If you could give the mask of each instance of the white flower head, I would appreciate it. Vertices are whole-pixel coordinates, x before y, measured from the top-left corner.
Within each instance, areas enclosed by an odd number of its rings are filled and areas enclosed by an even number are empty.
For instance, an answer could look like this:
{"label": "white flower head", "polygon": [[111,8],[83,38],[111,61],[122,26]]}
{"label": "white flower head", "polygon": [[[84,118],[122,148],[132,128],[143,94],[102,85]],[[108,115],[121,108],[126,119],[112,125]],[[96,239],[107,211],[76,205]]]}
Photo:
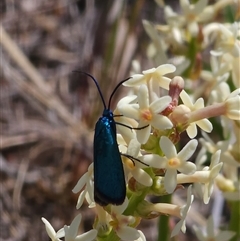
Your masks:
{"label": "white flower head", "polygon": [[230,151],[232,147],[232,145],[230,144],[232,140],[231,139],[223,141],[219,141],[216,143],[214,143],[211,139],[206,133],[202,133],[203,137],[204,138],[200,138],[199,140],[203,147],[204,147],[212,154],[214,154],[217,150],[221,150],[220,159],[224,164],[233,165],[231,166],[239,167],[240,165],[240,163],[237,162],[231,154]]}
{"label": "white flower head", "polygon": [[225,117],[226,115],[229,119],[236,120],[240,120],[240,107],[239,109],[240,103],[240,88],[239,88],[235,90],[226,98],[225,103],[226,110]]}
{"label": "white flower head", "polygon": [[119,206],[111,206],[111,213],[112,221],[110,221],[110,224],[118,236],[119,237],[123,240],[135,241],[135,240],[139,239],[141,235],[140,235],[139,231],[134,228],[130,227],[129,225],[133,224],[135,222],[135,218],[131,216],[126,216],[122,215],[122,214],[127,207],[128,205],[128,199],[126,198],[123,204]]}
{"label": "white flower head", "polygon": [[[174,12],[170,6],[165,6],[164,9],[164,13],[167,24],[168,30],[172,34],[173,40],[180,44],[184,43],[183,42],[183,37],[181,33],[182,25],[183,25],[183,21],[180,20],[183,20],[178,14]],[[161,27],[160,25],[160,29],[161,31]]]}
{"label": "white flower head", "polygon": [[169,129],[172,127],[172,123],[167,117],[160,114],[169,104],[171,101],[171,96],[166,96],[159,98],[151,103],[149,103],[149,96],[148,89],[146,85],[141,85],[139,89],[138,96],[138,104],[131,104],[123,105],[119,106],[119,111],[125,116],[139,121],[138,128],[143,128],[137,131],[137,137],[138,141],[142,144],[146,143],[150,135],[152,125],[155,128],[160,130]]}
{"label": "white flower head", "polygon": [[166,172],[164,179],[164,184],[165,188],[168,193],[172,193],[174,190],[177,184],[177,171],[187,175],[193,174],[196,170],[196,168],[195,164],[191,162],[187,162],[188,159],[192,156],[196,149],[198,144],[197,140],[193,140],[189,141],[183,149],[178,153],[177,152],[176,148],[172,142],[166,137],[162,136],[160,140],[160,146],[164,153],[166,157],[165,158],[165,163],[163,161],[162,164],[163,165],[165,164]]}
{"label": "white flower head", "polygon": [[[187,133],[190,138],[194,138],[197,134],[197,129],[196,125],[198,126],[206,132],[211,132],[213,127],[212,126],[211,122],[207,119],[205,118],[200,120],[191,122],[187,129],[186,128]],[[180,96],[182,100],[184,105],[188,107],[191,111],[195,111],[204,108],[204,102],[202,98],[199,98],[193,105],[193,103],[190,97],[186,92],[187,91],[182,90],[182,91],[180,94]]]}
{"label": "white flower head", "polygon": [[195,139],[188,142],[186,146],[185,146],[178,154],[175,146],[169,139],[168,137],[162,136],[159,143],[162,150],[165,155],[165,157],[159,157],[160,161],[159,160],[158,168],[165,168],[166,172],[164,178],[164,186],[166,190],[168,193],[172,193],[176,187],[177,183],[177,171],[187,175],[193,174],[196,170],[196,168],[195,164],[191,162],[187,162],[188,159],[192,156],[196,149],[198,143]]}
{"label": "white flower head", "polygon": [[[231,179],[225,177],[221,174],[219,174],[216,178],[216,184],[217,186],[222,192],[223,197],[227,200],[236,201],[240,201],[240,194],[239,196],[240,190],[240,184],[236,176],[236,181],[234,181],[232,177]],[[237,177],[237,174],[236,175]]]}
{"label": "white flower head", "polygon": [[[142,169],[143,168],[147,167],[145,166],[137,160],[139,159],[140,161],[140,148],[141,144],[135,139],[132,139],[129,144],[127,148],[124,146],[119,146],[120,152],[127,155],[124,158],[123,156],[123,160],[125,171],[125,173],[128,177],[133,176],[135,179],[137,181],[143,185],[146,186],[151,186],[153,182],[152,183],[152,179],[149,174]],[[128,158],[128,156],[133,158],[135,159]]]}
{"label": "white flower head", "polygon": [[144,74],[136,74],[132,76],[132,78],[125,82],[124,83],[124,84],[122,85],[131,87],[138,86],[139,86],[143,84],[146,84],[151,80],[159,85],[156,86],[159,86],[165,89],[169,89],[170,78],[165,77],[166,74],[174,72],[176,69],[176,67],[174,65],[170,64],[163,64],[165,65],[161,65],[156,68],[149,69],[142,72]]}
{"label": "white flower head", "polygon": [[[89,204],[89,207],[95,207],[95,202],[93,196],[93,189],[94,191],[93,182],[93,164],[92,162],[88,168],[88,171],[80,178],[78,182],[73,189],[73,193],[77,193],[83,189],[84,188],[84,189],[80,194],[78,198],[77,204],[76,208],[79,209],[82,205],[85,198]],[[85,186],[85,188],[83,187]]]}
{"label": "white flower head", "polygon": [[[231,93],[229,85],[225,82],[220,82],[212,92],[210,98],[212,103],[216,102],[220,103],[226,100],[230,94]],[[232,126],[233,122],[228,118],[225,116],[220,116],[221,120],[221,124],[223,129],[223,133],[225,138],[232,134]]]}
{"label": "white flower head", "polygon": [[175,236],[179,233],[180,229],[184,234],[186,231],[186,229],[185,220],[189,211],[191,207],[191,205],[194,199],[194,195],[192,193],[192,188],[191,184],[188,188],[187,195],[187,201],[186,205],[183,206],[180,211],[181,220],[178,222],[174,228],[171,233],[171,237]]}
{"label": "white flower head", "polygon": [[52,241],[60,241],[59,237],[60,238],[61,238],[65,236],[63,228],[56,232],[50,223],[46,219],[42,217],[42,220],[45,225],[46,231],[49,237]]}
{"label": "white flower head", "polygon": [[203,168],[203,171],[208,171],[209,173],[208,181],[206,181],[204,185],[203,200],[205,204],[208,204],[209,201],[212,193],[213,192],[213,188],[215,179],[219,173],[222,167],[222,163],[219,163],[221,151],[219,149],[217,152],[212,155],[210,166],[208,167]]}
{"label": "white flower head", "polygon": [[202,22],[206,21],[212,17],[211,11],[208,10],[210,9],[206,9],[208,2],[208,0],[200,0],[194,4],[190,4],[189,0],[180,0],[180,4],[183,11],[183,14],[186,25],[187,23],[187,28],[191,35],[195,36],[197,35],[199,31],[198,22]]}
{"label": "white flower head", "polygon": [[167,56],[165,52],[165,43],[161,37],[158,33],[154,25],[155,24],[153,24],[146,20],[143,20],[143,26],[146,32],[150,38],[152,42],[153,43],[150,43],[147,49],[147,56],[150,58],[154,59],[156,63],[161,63],[159,64],[166,63],[168,60]]}
{"label": "white flower head", "polygon": [[233,57],[237,57],[236,58],[240,56],[240,40],[238,39],[240,31],[239,32],[240,26],[240,22],[234,22],[231,26],[227,25],[219,24],[219,28],[221,33],[221,37],[219,42],[218,43],[219,48],[217,50],[213,51],[211,51],[211,54],[217,56],[222,55],[225,53],[230,53]]}
{"label": "white flower head", "polygon": [[137,96],[135,95],[130,95],[124,97],[118,102],[117,107],[114,111],[114,119],[116,123],[121,123],[117,125],[117,132],[122,135],[123,139],[127,142],[125,143],[129,143],[132,138],[133,140],[136,136],[136,131],[133,129],[130,128],[136,128],[138,124],[134,119],[131,119],[120,114],[119,107],[123,105],[133,104],[137,102]]}
{"label": "white flower head", "polygon": [[92,241],[96,238],[97,234],[97,230],[95,229],[93,229],[83,234],[79,235],[78,236],[78,231],[80,223],[82,218],[81,214],[78,214],[74,219],[70,225],[70,226],[65,225],[64,227],[65,237],[65,241]]}

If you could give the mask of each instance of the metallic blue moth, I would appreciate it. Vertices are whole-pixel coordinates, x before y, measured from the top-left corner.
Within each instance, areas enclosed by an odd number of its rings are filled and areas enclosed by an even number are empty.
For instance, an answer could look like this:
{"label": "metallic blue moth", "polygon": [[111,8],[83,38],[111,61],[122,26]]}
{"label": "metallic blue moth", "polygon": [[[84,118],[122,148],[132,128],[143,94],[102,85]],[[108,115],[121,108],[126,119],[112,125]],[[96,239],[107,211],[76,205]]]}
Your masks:
{"label": "metallic blue moth", "polygon": [[126,186],[124,173],[123,166],[116,139],[116,124],[114,120],[112,111],[108,109],[104,109],[102,116],[97,122],[95,127],[94,144],[94,196],[95,202],[103,206],[109,204],[119,205],[123,203],[126,195]]}
{"label": "metallic blue moth", "polygon": [[117,205],[121,205],[124,201],[126,196],[126,185],[124,171],[120,152],[119,152],[116,133],[116,123],[114,120],[114,116],[110,108],[111,101],[112,97],[121,84],[129,79],[129,78],[122,81],[116,86],[111,95],[109,99],[108,107],[107,107],[101,91],[97,81],[93,76],[87,73],[80,71],[73,71],[75,72],[79,72],[88,76],[93,80],[97,88],[103,103],[104,108],[102,116],[100,117],[95,126],[94,143],[93,147],[94,151],[94,196],[95,202],[102,206],[105,206],[109,204]]}

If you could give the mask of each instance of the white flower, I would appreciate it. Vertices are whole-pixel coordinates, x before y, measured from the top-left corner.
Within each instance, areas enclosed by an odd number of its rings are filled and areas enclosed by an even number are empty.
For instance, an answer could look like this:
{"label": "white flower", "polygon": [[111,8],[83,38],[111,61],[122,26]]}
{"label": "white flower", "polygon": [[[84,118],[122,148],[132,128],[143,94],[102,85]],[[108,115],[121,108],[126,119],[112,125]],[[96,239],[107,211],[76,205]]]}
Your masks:
{"label": "white flower", "polygon": [[181,229],[184,234],[186,231],[186,229],[185,220],[189,211],[191,207],[191,205],[194,199],[194,195],[192,195],[192,188],[191,184],[188,188],[187,195],[187,201],[186,205],[183,206],[180,211],[181,220],[177,223],[171,233],[171,237],[175,236],[179,233],[180,229]]}
{"label": "white flower", "polygon": [[219,24],[219,28],[221,32],[221,37],[219,43],[218,41],[219,48],[215,51],[211,51],[211,54],[216,55],[216,56],[221,55],[225,53],[229,53],[230,54],[234,57],[239,57],[240,55],[240,42],[237,38],[239,37],[239,30],[240,22],[234,22],[231,26],[227,25]]}
{"label": "white flower", "polygon": [[42,220],[45,225],[46,230],[49,237],[52,241],[60,241],[59,237],[60,238],[64,237],[64,230],[63,228],[56,232],[55,231],[51,224],[44,218],[42,216]]}
{"label": "white flower", "polygon": [[130,140],[135,138],[136,136],[136,131],[133,129],[130,128],[136,128],[138,124],[137,121],[134,120],[130,118],[128,118],[124,116],[119,112],[119,108],[121,105],[125,105],[132,104],[137,102],[137,96],[135,95],[131,95],[129,96],[124,97],[118,102],[117,107],[114,111],[114,121],[116,122],[117,132],[122,135],[123,138],[127,144],[131,141]]}
{"label": "white flower", "polygon": [[150,135],[151,129],[151,124],[155,128],[160,130],[169,129],[172,127],[172,123],[167,117],[160,114],[169,104],[171,101],[171,96],[165,96],[158,99],[151,103],[149,103],[149,98],[148,89],[146,85],[141,85],[139,89],[138,96],[138,104],[128,104],[119,106],[119,110],[124,116],[138,120],[139,122],[138,128],[143,128],[137,131],[137,137],[138,141],[142,144],[146,143]]}
{"label": "white flower", "polygon": [[140,72],[141,70],[141,66],[139,61],[135,59],[135,60],[132,61],[131,65],[130,76],[132,76],[132,75]]}
{"label": "white flower", "polygon": [[82,214],[78,214],[74,219],[70,225],[70,226],[65,225],[64,227],[65,237],[65,241],[92,241],[96,238],[97,234],[97,230],[95,229],[93,229],[83,234],[79,235],[77,235],[82,216],[80,215]]}
{"label": "white flower", "polygon": [[174,12],[170,6],[165,6],[164,9],[164,13],[167,24],[167,26],[171,32],[173,41],[175,41],[180,44],[184,43],[183,42],[183,38],[181,32],[183,22],[181,18],[178,14]]}
{"label": "white flower", "polygon": [[124,83],[124,84],[122,85],[131,87],[138,86],[139,86],[143,84],[147,84],[151,79],[153,81],[151,82],[157,83],[153,86],[159,86],[165,89],[169,89],[169,84],[171,80],[172,79],[162,76],[173,72],[177,69],[176,68],[174,65],[170,64],[163,64],[165,65],[161,65],[156,68],[149,69],[142,72],[144,74],[137,74],[132,76],[132,78],[125,82]]}
{"label": "white flower", "polygon": [[[226,178],[221,174],[219,174],[216,178],[216,184],[217,186],[222,192],[223,197],[227,200],[236,201],[240,201],[240,184],[238,180],[234,181],[232,179]],[[237,177],[236,178],[237,180]]]}
{"label": "white flower", "polygon": [[201,143],[207,150],[209,152],[212,154],[216,152],[217,150],[221,150],[220,161],[221,161],[226,164],[232,165],[236,167],[239,167],[240,165],[233,157],[230,152],[232,146],[230,143],[231,140],[230,139],[225,141],[220,141],[215,144],[211,139],[206,133],[202,133],[202,134],[204,138],[200,138],[199,140]]}
{"label": "white flower", "polygon": [[[227,72],[231,71],[232,75],[232,79],[235,87],[240,88],[240,74],[239,70],[240,60],[240,42],[239,37],[240,33],[239,29],[240,23],[236,22],[231,25],[227,24],[223,25],[218,23],[213,23],[209,24],[203,28],[203,33],[205,41],[205,45],[204,48],[211,44],[217,45],[216,50],[212,50],[211,52],[210,62],[213,58],[216,60],[219,67],[217,72],[213,68],[212,71],[214,77],[217,74],[218,78]],[[205,79],[207,71],[203,71],[203,76]],[[212,67],[212,62],[211,65]]]}
{"label": "white flower", "polygon": [[204,166],[203,171],[209,171],[210,173],[209,172],[208,182],[205,182],[204,186],[203,199],[204,203],[207,204],[208,204],[211,195],[213,191],[213,187],[215,179],[219,172],[222,167],[222,163],[219,163],[221,151],[219,150],[214,154],[212,155],[211,162],[209,167],[205,167]]}
{"label": "white flower", "polygon": [[146,237],[145,236],[141,230],[138,230],[138,231],[140,235],[140,237],[134,241],[146,241]]}
{"label": "white flower", "polygon": [[80,178],[78,182],[73,189],[73,193],[77,193],[85,186],[84,190],[79,195],[76,208],[79,209],[82,205],[85,197],[89,204],[89,207],[95,207],[95,204],[93,196],[93,164],[92,162],[88,168],[88,171]]}
{"label": "white flower", "polygon": [[197,155],[196,159],[195,160],[195,164],[198,170],[202,170],[203,169],[203,165],[206,161],[207,160],[206,149],[203,145]]}
{"label": "white flower", "polygon": [[[220,103],[227,99],[231,92],[230,93],[230,88],[228,84],[224,82],[220,82],[216,87],[211,93],[210,99],[211,98],[213,103],[216,102]],[[223,131],[224,137],[226,138],[232,134],[232,124],[233,124],[231,120],[225,116],[224,115],[219,117],[221,118],[221,123]]]}
{"label": "white flower", "polygon": [[[194,138],[197,134],[197,129],[196,125],[197,125],[206,132],[211,132],[212,130],[212,125],[210,121],[207,119],[206,118],[193,122],[191,122],[187,129],[186,128],[187,133],[190,138]],[[204,108],[204,102],[203,98],[199,98],[193,105],[193,103],[189,95],[183,90],[180,94],[180,96],[182,100],[184,105],[190,109],[190,111],[195,111]]]}
{"label": "white flower", "polygon": [[[211,70],[202,70],[200,76],[207,82],[202,86],[198,86],[200,87],[202,92],[206,90],[208,87],[205,85],[212,86],[216,85],[222,82],[226,82],[229,77],[229,72],[231,68],[230,69],[229,63],[221,61],[220,61],[218,56],[214,56],[212,55],[211,54],[210,59]],[[218,95],[219,97],[221,96],[219,95]]]}
{"label": "white flower", "polygon": [[151,42],[147,49],[147,56],[152,59],[154,59],[154,62],[162,64],[163,63],[167,63],[168,59],[165,52],[165,43],[161,37],[157,32],[155,26],[148,21],[147,20],[143,20],[143,26],[146,32],[151,39],[152,43]]}
{"label": "white flower", "polygon": [[121,153],[123,153],[127,154],[124,158],[123,156],[123,161],[125,170],[125,174],[128,176],[132,175],[135,179],[137,181],[143,185],[146,186],[151,186],[152,184],[152,180],[148,173],[143,170],[142,168],[147,166],[145,166],[136,160],[134,162],[134,159],[128,158],[128,156],[131,157],[138,159],[139,159],[140,149],[140,144],[136,139],[132,139],[129,144],[127,148],[127,151],[125,146],[119,146]]}
{"label": "white flower", "polygon": [[240,63],[240,55],[239,57],[235,57],[229,54],[230,53],[225,53],[223,56],[222,60],[224,64],[228,66],[228,67],[231,72],[231,76],[234,84],[236,88],[240,88],[240,73],[239,69]]}
{"label": "white flower", "polygon": [[235,90],[224,100],[226,110],[225,117],[226,115],[229,119],[236,120],[240,120],[240,107],[239,109],[240,103],[240,88],[239,88]]}
{"label": "white flower", "polygon": [[191,3],[187,0],[180,0],[180,4],[183,11],[184,18],[187,25],[188,31],[194,36],[196,36],[198,34],[199,30],[198,24],[196,23],[201,22],[208,21],[213,15],[211,9],[212,8],[206,8],[208,3],[208,0],[200,0],[198,1],[194,4],[189,4]]}
{"label": "white flower", "polygon": [[229,240],[236,235],[236,233],[232,231],[220,231],[216,234],[215,235],[214,229],[214,225],[212,216],[210,216],[207,221],[206,225],[205,230],[203,230],[194,225],[193,228],[194,229],[198,239],[200,240],[198,241],[210,241],[208,240],[217,241],[227,241]]}
{"label": "white flower", "polygon": [[[213,187],[215,180],[219,173],[222,167],[223,163],[219,163],[219,160],[221,151],[219,149],[213,156],[212,154],[211,163],[209,167],[208,166],[204,167],[202,171],[196,171],[194,174],[190,175],[186,175],[181,173],[177,175],[177,182],[178,184],[191,183],[195,183],[195,187],[196,185],[198,189],[198,193],[203,192],[203,200],[205,204],[208,204],[211,195],[213,190]],[[203,190],[201,190],[200,182],[202,185],[203,183]]]}
{"label": "white flower", "polygon": [[139,231],[134,228],[127,226],[132,224],[135,222],[135,218],[131,216],[126,216],[122,215],[122,214],[127,207],[128,206],[128,202],[127,198],[126,198],[123,204],[119,206],[111,206],[111,213],[112,221],[110,221],[110,224],[118,236],[119,237],[123,240],[133,241],[137,239],[139,239],[140,235]]}
{"label": "white flower", "polygon": [[[198,143],[195,139],[188,142],[186,146],[178,153],[177,152],[176,148],[172,142],[166,137],[162,136],[159,143],[162,150],[165,155],[165,157],[161,157],[156,155],[152,157],[149,158],[149,156],[143,157],[143,161],[149,164],[149,160],[153,166],[157,168],[165,168],[166,172],[164,178],[164,186],[166,190],[168,193],[172,193],[176,187],[177,183],[177,171],[181,172],[188,175],[192,174],[196,171],[196,167],[194,163],[188,162],[186,162],[192,155],[195,151]],[[158,159],[158,162],[155,161],[153,162],[154,159]],[[153,164],[156,163],[157,165]]]}

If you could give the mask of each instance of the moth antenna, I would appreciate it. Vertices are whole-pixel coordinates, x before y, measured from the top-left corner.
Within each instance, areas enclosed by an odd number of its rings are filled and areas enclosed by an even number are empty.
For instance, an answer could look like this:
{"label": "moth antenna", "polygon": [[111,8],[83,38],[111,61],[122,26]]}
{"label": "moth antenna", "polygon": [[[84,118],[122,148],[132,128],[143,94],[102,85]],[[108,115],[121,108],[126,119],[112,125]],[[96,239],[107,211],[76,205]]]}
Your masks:
{"label": "moth antenna", "polygon": [[93,80],[97,88],[101,98],[104,108],[105,110],[106,108],[106,104],[102,94],[101,90],[97,81],[93,76],[85,72],[77,70],[72,71],[74,72],[87,75],[88,76]]}
{"label": "moth antenna", "polygon": [[113,96],[117,90],[120,86],[121,85],[125,82],[131,78],[133,77],[128,77],[128,78],[123,80],[117,84],[117,85],[114,89],[109,99],[108,105],[108,109],[110,109],[111,101]]}

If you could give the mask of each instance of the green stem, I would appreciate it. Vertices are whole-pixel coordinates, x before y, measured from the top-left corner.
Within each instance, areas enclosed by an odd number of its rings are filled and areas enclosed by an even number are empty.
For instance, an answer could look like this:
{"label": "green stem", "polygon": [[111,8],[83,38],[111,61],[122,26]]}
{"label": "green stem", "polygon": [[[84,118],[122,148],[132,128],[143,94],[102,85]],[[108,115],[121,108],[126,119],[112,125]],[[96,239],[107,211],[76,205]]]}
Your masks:
{"label": "green stem", "polygon": [[236,232],[236,235],[229,241],[238,241],[240,237],[240,201],[232,201],[234,202],[230,202],[231,208],[231,217],[229,226],[229,230]]}
{"label": "green stem", "polygon": [[[158,237],[157,241],[168,241],[169,239],[170,232],[169,227],[169,216],[161,215],[160,217],[159,215],[158,230]],[[161,196],[160,201],[162,203],[170,203],[171,201],[171,195]]]}
{"label": "green stem", "polygon": [[140,202],[144,200],[149,190],[149,188],[145,188],[147,189],[143,191],[141,195],[136,195],[138,194],[133,193],[129,200],[129,203],[127,208],[124,212],[123,214],[127,216],[129,215],[133,215],[133,217],[136,209],[136,208]]}
{"label": "green stem", "polygon": [[189,77],[194,67],[196,61],[196,57],[198,49],[197,42],[196,38],[192,38],[189,44],[188,51],[186,55],[186,57],[190,60],[190,64],[186,70],[184,71],[183,76],[185,77]]}
{"label": "green stem", "polygon": [[99,237],[98,236],[97,241],[120,241],[120,238],[117,236],[115,231],[113,230],[111,230],[111,231],[107,236],[103,237]]}

